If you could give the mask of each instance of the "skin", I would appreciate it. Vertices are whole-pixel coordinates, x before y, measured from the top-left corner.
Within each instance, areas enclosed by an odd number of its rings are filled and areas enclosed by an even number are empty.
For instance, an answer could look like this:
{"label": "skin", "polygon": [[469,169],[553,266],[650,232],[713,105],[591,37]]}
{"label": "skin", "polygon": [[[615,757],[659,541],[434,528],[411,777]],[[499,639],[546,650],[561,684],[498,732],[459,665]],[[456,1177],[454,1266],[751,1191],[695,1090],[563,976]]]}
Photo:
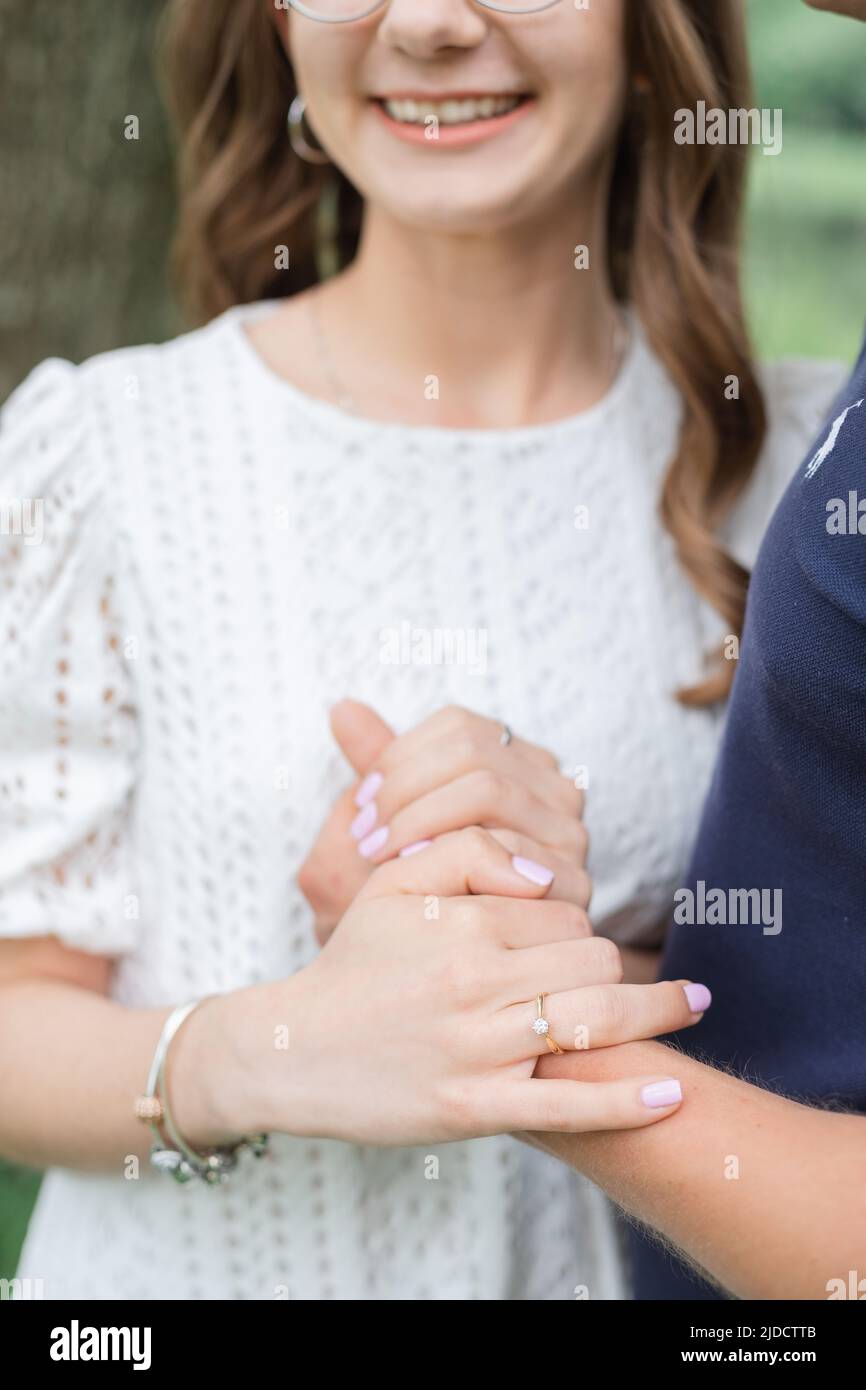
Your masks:
{"label": "skin", "polygon": [[[507,849],[476,827],[442,837],[424,852],[377,867],[315,962],[289,978],[216,996],[193,1012],[172,1043],[167,1083],[178,1125],[194,1147],[227,1142],[264,1130],[374,1144],[402,1144],[466,1138],[518,1129],[574,1130],[653,1124],[675,1112],[676,1104],[651,1104],[642,1089],[671,1075],[654,1071],[599,1085],[533,1078],[534,1066],[548,1044],[532,1030],[534,993],[545,991],[545,1014],[560,1045],[604,1047],[698,1022],[681,982],[624,986],[617,947],[592,933],[586,914],[572,904],[546,899],[547,889],[519,874]],[[106,983],[105,963],[41,940],[4,943],[0,955],[0,1084],[5,1098],[0,1118],[0,1153],[28,1164],[108,1169],[149,1148],[149,1132],[130,1115],[168,1010],[132,1010],[99,996]]]}
{"label": "skin", "polygon": [[[661,1234],[710,1279],[741,1298],[827,1298],[829,1281],[866,1271],[866,1199],[861,1178],[866,1162],[866,1122],[862,1118],[819,1111],[779,1097],[684,1056],[659,1043],[649,1041],[540,1059],[535,1077],[608,1080],[651,1068],[674,1071],[685,1084],[687,1099],[669,1123],[641,1133],[538,1134],[521,1136],[586,1174],[632,1214]],[[355,744],[344,730],[352,715],[338,711],[336,733],[359,774],[374,766],[391,734],[374,731],[366,747],[362,733]],[[866,20],[866,0],[850,0],[846,3],[815,3],[813,7]],[[323,836],[338,830],[343,837],[341,851],[334,837],[331,854],[351,863],[337,809]],[[307,863],[313,897],[320,887],[316,848]],[[739,1160],[740,1174],[735,1182],[726,1175],[731,1154]],[[391,745],[396,762],[400,740]]]}
{"label": "skin", "polygon": [[[609,1134],[579,1137],[535,1134],[524,1138],[586,1174],[632,1214],[675,1245],[688,1260],[736,1297],[766,1299],[823,1299],[855,1272],[861,1300],[866,1293],[866,1228],[866,1118],[811,1109],[756,1088],[737,1078],[675,1053],[677,1072],[683,1079],[689,1098],[671,1122],[639,1137]],[[536,1076],[601,1080],[624,1076],[636,1067],[663,1066],[672,1053],[662,1044],[648,1042],[539,1062]],[[866,21],[866,0],[811,0],[812,7]],[[735,1182],[724,1177],[729,1154],[738,1156],[741,1177]]]}
{"label": "skin", "polygon": [[[369,418],[451,427],[503,427],[541,422],[577,413],[602,397],[615,370],[612,351],[616,315],[606,275],[606,205],[611,166],[626,89],[622,0],[580,11],[565,3],[532,17],[494,14],[464,0],[393,0],[388,8],[360,23],[327,27],[283,9],[271,12],[292,60],[316,137],[366,198],[361,250],[351,267],[322,286],[300,295],[248,330],[254,346],[272,369],[314,396],[334,397],[310,318],[310,302],[315,301],[336,373]],[[434,143],[408,146],[385,129],[369,95],[406,92],[535,92],[536,107],[510,130],[476,146],[455,150]],[[574,270],[574,246],[590,245],[594,270]],[[439,399],[428,400],[424,385],[431,374],[439,377]]]}
{"label": "skin", "polygon": [[866,0],[806,0],[810,7],[824,12],[847,16],[862,21],[866,21]]}
{"label": "skin", "polygon": [[[496,15],[462,0],[393,0],[387,10],[362,23],[328,29],[269,6],[293,60],[318,136],[366,197],[362,249],[351,270],[258,323],[253,343],[274,369],[316,395],[330,390],[308,319],[314,296],[337,369],[371,415],[444,425],[527,424],[573,413],[595,402],[610,383],[615,315],[605,273],[575,273],[574,244],[591,244],[594,266],[605,267],[605,199],[626,83],[619,0],[580,13],[566,4],[532,18]],[[193,1012],[173,1043],[168,1079],[179,1126],[193,1144],[217,1143],[260,1128],[393,1143],[519,1128],[656,1123],[676,1107],[647,1108],[636,1077],[609,1088],[540,1085],[530,1074],[545,1044],[530,1028],[542,957],[535,957],[533,979],[514,972],[519,949],[495,935],[507,899],[518,900],[526,954],[549,952],[548,1011],[566,1046],[580,1026],[606,1046],[693,1020],[681,984],[625,986],[617,948],[588,934],[578,799],[543,761],[550,756],[521,745],[507,762],[514,834],[536,854],[569,849],[570,864],[558,864],[553,893],[516,872],[507,845],[478,829],[443,835],[429,851],[375,868],[313,965],[288,979],[223,995]],[[147,1130],[130,1117],[167,1009],[128,1010],[106,998],[111,962],[69,951],[54,939],[0,943],[0,1077],[4,1086],[0,1152],[36,1165],[103,1167],[149,1147]],[[411,147],[387,134],[368,97],[391,90],[534,92],[535,104],[520,122],[487,143],[460,149]],[[429,794],[405,758],[388,786],[396,844],[411,808]],[[422,914],[430,893],[443,895],[442,918],[432,926]],[[524,762],[536,759],[545,789],[530,794]],[[440,399],[431,403],[422,388],[431,371],[441,377]],[[413,1046],[382,1048],[383,1017],[389,1038],[414,1039]],[[290,1026],[289,1051],[274,1047],[275,1028]],[[516,1035],[501,1022],[515,1005],[520,1013]],[[451,823],[440,802],[439,833]]]}
{"label": "skin", "polygon": [[[547,865],[556,875],[547,895],[589,909],[591,884],[585,865],[589,842],[581,817],[585,795],[561,774],[555,756],[515,735],[509,747],[501,746],[502,725],[457,706],[441,710],[399,738],[368,705],[345,699],[331,710],[331,727],[338,745],[359,777],[336,802],[298,873],[298,883],[314,911],[317,940],[323,945],[377,864],[431,837],[480,823],[509,852]],[[658,951],[620,947],[625,982],[650,983],[657,979]],[[387,825],[388,840],[371,854],[361,852],[359,794],[373,776],[382,781],[373,797],[364,798],[364,832]]]}

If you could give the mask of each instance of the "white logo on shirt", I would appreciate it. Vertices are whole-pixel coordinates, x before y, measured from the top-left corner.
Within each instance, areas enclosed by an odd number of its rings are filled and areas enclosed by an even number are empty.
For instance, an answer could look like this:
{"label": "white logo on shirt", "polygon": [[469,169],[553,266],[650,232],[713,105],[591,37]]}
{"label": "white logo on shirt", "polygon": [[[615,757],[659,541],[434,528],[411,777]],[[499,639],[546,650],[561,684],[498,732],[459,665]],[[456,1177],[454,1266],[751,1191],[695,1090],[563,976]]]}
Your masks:
{"label": "white logo on shirt", "polygon": [[863,405],[864,401],[861,399],[845,409],[834,421],[826,441],[817,451],[807,467],[805,476],[808,480],[813,477],[825,460],[834,449],[840,432],[849,412]]}

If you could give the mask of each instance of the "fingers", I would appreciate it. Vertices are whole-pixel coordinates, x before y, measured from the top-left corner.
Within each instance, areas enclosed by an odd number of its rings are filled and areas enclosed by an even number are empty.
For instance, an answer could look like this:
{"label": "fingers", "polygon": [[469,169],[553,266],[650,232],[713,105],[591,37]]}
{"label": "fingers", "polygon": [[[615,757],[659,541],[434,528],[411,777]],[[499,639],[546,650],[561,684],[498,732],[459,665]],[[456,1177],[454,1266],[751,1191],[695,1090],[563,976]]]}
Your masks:
{"label": "fingers", "polygon": [[359,702],[347,699],[338,702],[330,711],[330,724],[335,739],[350,764],[357,773],[364,774],[379,759],[386,749],[395,739],[394,731],[368,706]]}
{"label": "fingers", "polygon": [[[479,919],[484,921],[489,935],[502,946],[521,953],[528,949],[547,944],[572,942],[592,938],[592,927],[586,912],[574,904],[551,900],[552,886],[544,898],[530,906],[524,900],[482,897],[473,905],[479,913]],[[510,976],[504,1007],[510,1007],[514,1001],[512,978]],[[446,918],[448,904],[442,904],[442,918]]]}
{"label": "fingers", "polygon": [[517,860],[485,831],[476,826],[439,838],[422,853],[394,859],[378,867],[358,894],[356,901],[399,894],[452,897],[478,894],[532,899],[545,896],[553,879],[553,873],[544,864]]}
{"label": "fingers", "polygon": [[[416,757],[421,749],[433,742],[444,744],[460,739],[473,738],[477,747],[488,752],[502,745],[503,723],[477,714],[459,706],[448,706],[438,711],[413,729],[399,736],[383,753],[378,764],[378,769],[385,777],[403,763]],[[517,757],[549,770],[559,771],[558,761],[552,753],[513,734],[507,750]]]}
{"label": "fingers", "polygon": [[674,1078],[658,1074],[606,1082],[583,1082],[567,1079],[508,1079],[492,1084],[478,1083],[478,1091],[462,1101],[477,1121],[479,1133],[526,1131],[552,1133],[631,1129],[653,1124],[675,1113],[682,1102],[681,1084]]}
{"label": "fingers", "polygon": [[584,867],[570,858],[565,858],[558,852],[527,836],[511,830],[490,828],[488,833],[511,854],[523,858],[546,863],[556,875],[547,896],[550,899],[574,903],[586,912],[589,908],[592,895],[592,879]]}
{"label": "fingers", "polygon": [[[517,1061],[527,1057],[527,1039],[535,1039],[538,1056],[548,1052],[547,1037],[564,1050],[585,1050],[656,1037],[698,1023],[711,1002],[711,996],[704,986],[685,981],[667,982],[648,985],[606,984],[551,994],[543,1000],[543,1015],[549,1025],[549,1033],[537,1035],[531,1032],[536,1010],[531,1002],[519,1003],[499,1012],[495,1021],[495,1048],[497,1057]],[[509,1033],[513,1040],[513,1051],[508,1054],[506,1037]]]}
{"label": "fingers", "polygon": [[[575,812],[566,813],[545,803],[533,793],[493,769],[486,768],[475,770],[423,796],[395,815],[391,824],[377,824],[374,829],[360,819],[353,833],[364,832],[359,844],[360,854],[377,864],[409,845],[468,825],[511,829],[557,849],[565,856],[582,863],[586,854],[588,839],[584,825]],[[360,812],[362,817],[372,809],[369,804]]]}
{"label": "fingers", "polygon": [[[622,981],[622,961],[618,950],[613,942],[604,937],[590,936],[585,938],[535,945],[509,953],[503,979],[503,1008],[522,1000],[535,1000],[537,994],[552,995],[562,991],[576,990],[595,985],[617,985]],[[548,907],[556,910],[561,905],[550,903]]]}
{"label": "fingers", "polygon": [[398,813],[428,794],[476,771],[486,770],[525,788],[528,793],[568,816],[579,817],[582,807],[582,794],[560,772],[516,756],[511,750],[496,743],[486,747],[475,735],[459,735],[445,741],[435,740],[422,747],[414,757],[400,761],[384,778],[375,798],[380,823],[391,824]]}

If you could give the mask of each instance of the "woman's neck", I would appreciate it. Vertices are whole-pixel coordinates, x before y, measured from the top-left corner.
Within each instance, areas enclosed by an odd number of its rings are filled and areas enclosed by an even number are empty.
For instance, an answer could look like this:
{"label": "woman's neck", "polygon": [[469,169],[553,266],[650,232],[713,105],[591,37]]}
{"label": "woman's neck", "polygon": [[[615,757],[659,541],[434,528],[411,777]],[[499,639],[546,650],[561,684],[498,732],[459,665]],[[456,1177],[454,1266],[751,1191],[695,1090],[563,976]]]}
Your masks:
{"label": "woman's neck", "polygon": [[[617,315],[606,273],[606,231],[603,217],[557,216],[545,225],[519,226],[488,237],[426,232],[398,223],[380,208],[366,213],[358,255],[352,265],[319,291],[318,316],[332,372],[347,383],[361,413],[377,413],[386,398],[396,404],[418,399],[417,419],[444,426],[507,427],[558,418],[588,408],[604,394],[614,373]],[[588,246],[589,268],[576,268],[576,246]],[[365,405],[375,392],[381,403],[375,409]]]}

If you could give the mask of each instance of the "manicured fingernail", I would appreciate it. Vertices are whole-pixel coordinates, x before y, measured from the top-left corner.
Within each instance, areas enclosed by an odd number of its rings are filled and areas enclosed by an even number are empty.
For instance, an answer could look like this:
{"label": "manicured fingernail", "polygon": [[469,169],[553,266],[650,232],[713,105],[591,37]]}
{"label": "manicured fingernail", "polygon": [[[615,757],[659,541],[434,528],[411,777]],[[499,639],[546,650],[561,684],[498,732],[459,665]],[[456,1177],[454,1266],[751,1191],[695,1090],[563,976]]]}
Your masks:
{"label": "manicured fingernail", "polygon": [[428,847],[433,843],[430,839],[422,840],[406,846],[399,851],[399,857],[406,857],[424,849]]}
{"label": "manicured fingernail", "polygon": [[351,825],[351,833],[357,840],[361,840],[371,832],[378,819],[378,811],[375,800],[364,806],[354,819]]}
{"label": "manicured fingernail", "polygon": [[710,1005],[712,1001],[711,991],[704,985],[699,983],[691,983],[683,987],[691,1013],[703,1013]]}
{"label": "manicured fingernail", "polygon": [[381,826],[369,835],[359,843],[358,848],[361,855],[366,858],[372,857],[387,841],[389,830],[389,826]]}
{"label": "manicured fingernail", "polygon": [[641,1091],[641,1099],[644,1105],[650,1108],[662,1108],[679,1103],[682,1099],[682,1092],[680,1082],[674,1078],[645,1085]]}
{"label": "manicured fingernail", "polygon": [[359,808],[365,806],[375,797],[383,783],[383,775],[379,772],[372,772],[366,776],[360,785],[355,795],[355,803]]}
{"label": "manicured fingernail", "polygon": [[514,869],[522,876],[538,886],[547,887],[553,882],[555,876],[553,872],[543,865],[529,859],[514,855],[512,862]]}

